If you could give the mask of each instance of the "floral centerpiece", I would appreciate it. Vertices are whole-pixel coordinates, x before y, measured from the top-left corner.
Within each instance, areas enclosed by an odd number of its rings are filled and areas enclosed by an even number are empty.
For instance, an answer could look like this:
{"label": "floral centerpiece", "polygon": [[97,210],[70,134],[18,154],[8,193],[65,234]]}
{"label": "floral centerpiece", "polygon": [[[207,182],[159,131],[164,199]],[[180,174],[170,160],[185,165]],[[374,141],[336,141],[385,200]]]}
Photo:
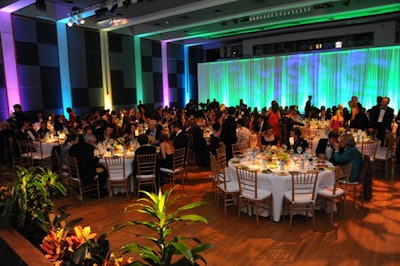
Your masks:
{"label": "floral centerpiece", "polygon": [[338,134],[340,135],[344,135],[342,134],[346,133],[346,129],[344,127],[340,127],[338,130]]}
{"label": "floral centerpiece", "polygon": [[125,145],[125,138],[121,137],[120,137],[116,139],[115,139],[113,143],[113,146],[115,150],[119,150],[122,151],[124,149]]}

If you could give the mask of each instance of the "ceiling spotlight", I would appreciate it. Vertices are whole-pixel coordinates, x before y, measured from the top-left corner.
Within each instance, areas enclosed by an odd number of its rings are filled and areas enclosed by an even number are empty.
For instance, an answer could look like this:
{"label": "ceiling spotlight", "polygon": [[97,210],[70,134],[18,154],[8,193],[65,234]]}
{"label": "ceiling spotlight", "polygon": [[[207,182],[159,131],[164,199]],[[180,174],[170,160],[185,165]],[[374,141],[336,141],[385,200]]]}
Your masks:
{"label": "ceiling spotlight", "polygon": [[35,5],[38,10],[40,10],[45,11],[46,9],[46,4],[44,0],[36,0]]}
{"label": "ceiling spotlight", "polygon": [[130,1],[132,0],[125,0],[122,2],[124,7],[126,8],[130,6],[132,2]]}
{"label": "ceiling spotlight", "polygon": [[111,13],[112,13],[118,8],[118,4],[117,1],[114,1],[114,3],[109,11]]}
{"label": "ceiling spotlight", "polygon": [[81,13],[79,12],[73,12],[68,14],[69,15],[69,19],[67,23],[67,26],[71,27],[74,26],[79,26],[85,24],[85,20],[83,18]]}

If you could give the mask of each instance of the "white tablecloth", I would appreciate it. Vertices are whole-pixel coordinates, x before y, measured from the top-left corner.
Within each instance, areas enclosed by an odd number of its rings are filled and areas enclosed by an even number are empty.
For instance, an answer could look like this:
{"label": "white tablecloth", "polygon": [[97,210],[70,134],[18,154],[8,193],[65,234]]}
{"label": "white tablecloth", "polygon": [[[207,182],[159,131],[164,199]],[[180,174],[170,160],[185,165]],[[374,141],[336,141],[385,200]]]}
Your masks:
{"label": "white tablecloth", "polygon": [[51,154],[53,147],[58,146],[59,146],[59,142],[58,141],[56,142],[43,142],[41,143],[42,153],[44,157],[49,156],[51,156]]}
{"label": "white tablecloth", "polygon": [[[275,222],[279,222],[282,212],[284,192],[291,189],[291,185],[292,179],[291,175],[288,170],[281,171],[277,170],[273,173],[267,174],[260,172],[257,174],[258,180],[258,187],[260,188],[267,189],[271,191],[273,196],[273,217],[272,217]],[[317,188],[326,185],[333,185],[335,179],[333,170],[324,170],[319,173],[317,183]],[[229,165],[227,172],[227,177],[229,180],[233,180],[237,181],[237,178],[235,166],[239,165],[247,165],[256,168],[258,163],[250,162],[245,162],[241,158],[241,162],[235,164],[231,162],[239,159],[235,158],[230,160]],[[266,211],[261,213],[260,212],[260,216],[269,216],[270,214]],[[281,176],[278,175],[277,172],[286,172],[287,175]],[[308,162],[306,162],[306,167],[308,167]],[[315,162],[312,167],[316,166]],[[262,168],[261,164],[258,166]],[[292,163],[292,169],[294,167]]]}

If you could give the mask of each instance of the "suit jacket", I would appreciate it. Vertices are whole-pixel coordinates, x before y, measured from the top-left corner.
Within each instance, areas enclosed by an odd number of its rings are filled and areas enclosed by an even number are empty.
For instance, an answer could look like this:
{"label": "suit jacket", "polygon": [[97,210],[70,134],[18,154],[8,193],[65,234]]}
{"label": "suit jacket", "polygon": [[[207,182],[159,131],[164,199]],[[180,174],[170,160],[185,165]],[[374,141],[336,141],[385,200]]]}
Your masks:
{"label": "suit jacket", "polygon": [[188,140],[186,135],[185,132],[181,131],[177,136],[176,134],[173,142],[174,146],[175,149],[186,148],[188,147]]}
{"label": "suit jacket", "polygon": [[200,126],[196,125],[194,125],[189,129],[188,134],[193,134],[193,147],[192,147],[194,151],[197,155],[202,154],[206,152],[208,152],[206,142],[203,136],[203,131]]}
{"label": "suit jacket", "polygon": [[99,158],[94,156],[94,146],[89,144],[84,141],[72,145],[69,151],[69,155],[76,158],[77,160],[79,173],[82,181],[87,183],[92,181],[93,177],[97,175],[96,171],[96,167],[99,161]]}
{"label": "suit jacket", "polygon": [[[385,113],[383,117],[382,124],[386,130],[387,128],[390,132],[391,130],[391,125],[394,113],[394,112],[393,108],[389,107],[387,107]],[[373,128],[377,129],[378,127],[378,122],[380,111],[380,106],[376,105],[371,109],[370,116],[370,121],[371,119],[370,126]]]}
{"label": "suit jacket", "polygon": [[236,122],[234,117],[230,116],[228,116],[224,121],[221,128],[220,140],[224,142],[226,146],[236,143],[237,139],[236,132],[236,126],[237,128]]}
{"label": "suit jacket", "polygon": [[[268,125],[268,123],[264,118],[264,122],[263,123],[259,123],[256,125],[255,132],[260,132],[264,132],[266,129]],[[260,127],[261,127],[261,131],[260,131]]]}

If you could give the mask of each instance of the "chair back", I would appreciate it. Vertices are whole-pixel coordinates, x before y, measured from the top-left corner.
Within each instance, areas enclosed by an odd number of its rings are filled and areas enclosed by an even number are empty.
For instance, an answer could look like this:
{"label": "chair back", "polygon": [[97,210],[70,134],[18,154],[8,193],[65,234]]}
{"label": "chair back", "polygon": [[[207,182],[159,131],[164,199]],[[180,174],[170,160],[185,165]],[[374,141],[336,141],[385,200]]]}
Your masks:
{"label": "chair back", "polygon": [[214,180],[218,183],[220,184],[223,183],[224,185],[224,190],[226,190],[226,184],[228,181],[226,178],[225,170],[226,166],[226,161],[225,157],[223,157],[220,159],[217,158],[217,155],[212,155],[214,154],[210,153],[211,164],[211,168]]}
{"label": "chair back", "polygon": [[221,166],[221,167],[225,168],[227,166],[226,163],[226,152],[225,147],[221,147],[216,149],[216,160]]}
{"label": "chair back", "polygon": [[76,157],[73,157],[68,155],[66,156],[67,162],[67,163],[70,175],[70,178],[74,179],[78,181],[82,180],[81,179],[80,177],[78,165]]}
{"label": "chair back", "polygon": [[114,180],[121,180],[126,178],[125,173],[125,157],[123,156],[115,156],[111,157],[105,157],[105,161],[106,167],[108,174],[109,179]]}
{"label": "chair back", "polygon": [[334,194],[335,196],[337,184],[341,181],[347,184],[350,177],[350,175],[352,168],[352,163],[349,164],[344,166],[338,166],[335,170],[335,179],[334,188],[332,192],[333,196]]}
{"label": "chair back", "polygon": [[180,149],[176,149],[174,150],[173,165],[173,170],[184,170],[185,162],[185,152],[186,148],[182,148]]}
{"label": "chair back", "polygon": [[244,143],[234,143],[236,144],[232,144],[232,152],[234,157],[240,156],[243,155],[247,147],[248,146]]}
{"label": "chair back", "polygon": [[239,191],[240,195],[246,195],[256,199],[258,198],[257,191],[257,171],[248,170],[237,168],[236,167],[236,171],[238,179],[239,187]]}
{"label": "chair back", "polygon": [[314,201],[316,196],[316,184],[318,176],[318,172],[316,171],[310,171],[308,172],[293,172],[291,173],[292,177],[292,196],[291,201],[294,202],[301,200],[302,201]]}
{"label": "chair back", "polygon": [[27,141],[26,140],[22,140],[18,139],[16,141],[18,149],[19,149],[20,155],[29,153],[31,152],[31,148]]}
{"label": "chair back", "polygon": [[188,142],[188,149],[191,150],[193,149],[193,135],[188,133],[186,133],[186,135]]}
{"label": "chair back", "polygon": [[144,154],[142,155],[137,155],[136,158],[137,170],[138,176],[155,176],[156,174],[156,162],[157,154]]}
{"label": "chair back", "polygon": [[361,153],[364,155],[369,155],[371,159],[374,159],[375,157],[379,142],[379,140],[373,139],[375,140],[364,141],[362,142],[361,149]]}

